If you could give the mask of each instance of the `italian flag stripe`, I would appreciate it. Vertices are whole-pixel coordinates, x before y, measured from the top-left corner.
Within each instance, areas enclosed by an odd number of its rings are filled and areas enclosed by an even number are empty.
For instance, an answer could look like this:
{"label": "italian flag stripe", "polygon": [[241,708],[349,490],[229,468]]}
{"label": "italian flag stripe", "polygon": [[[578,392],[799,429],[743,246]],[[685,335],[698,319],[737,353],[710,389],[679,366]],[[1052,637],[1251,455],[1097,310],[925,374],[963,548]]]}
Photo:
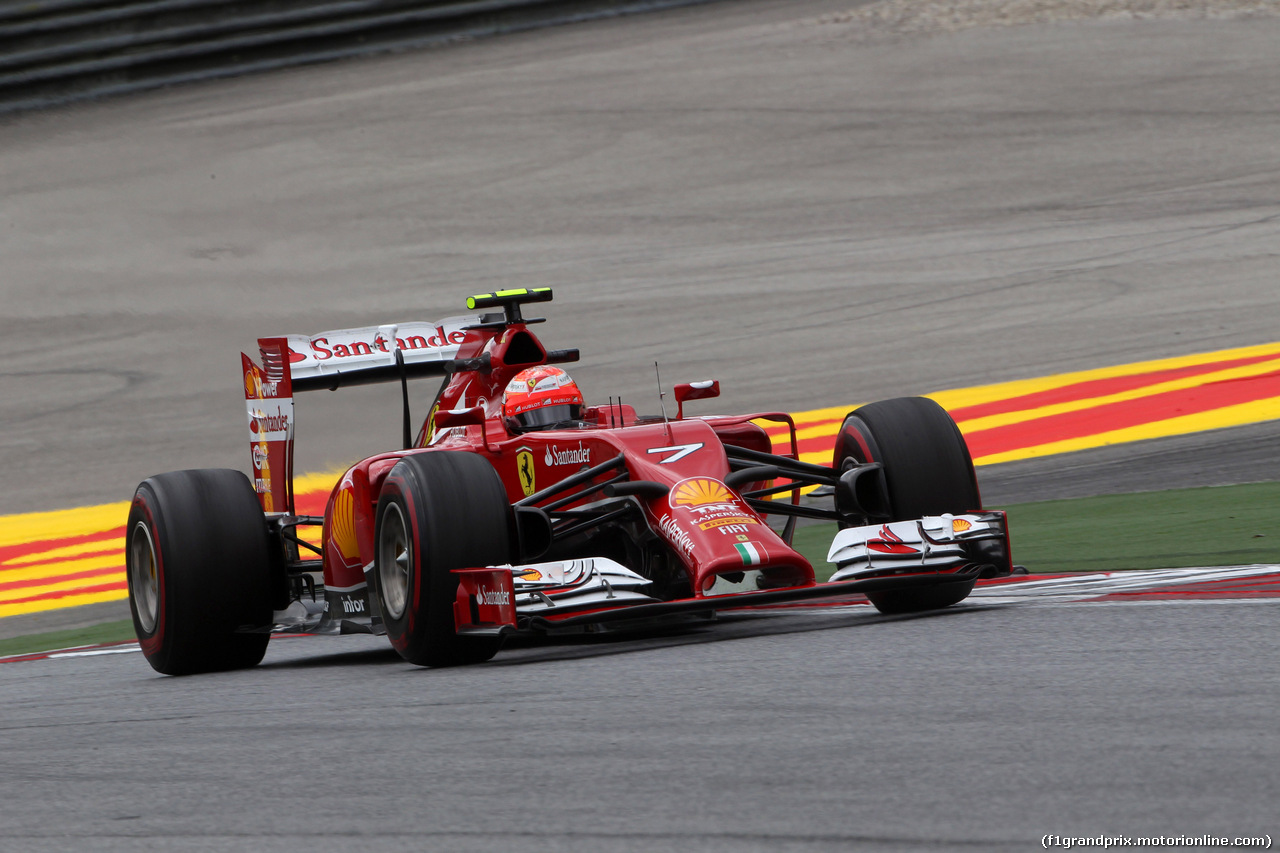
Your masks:
{"label": "italian flag stripe", "polygon": [[744,565],[756,565],[763,562],[761,554],[759,550],[754,543],[738,543],[734,546],[741,558]]}

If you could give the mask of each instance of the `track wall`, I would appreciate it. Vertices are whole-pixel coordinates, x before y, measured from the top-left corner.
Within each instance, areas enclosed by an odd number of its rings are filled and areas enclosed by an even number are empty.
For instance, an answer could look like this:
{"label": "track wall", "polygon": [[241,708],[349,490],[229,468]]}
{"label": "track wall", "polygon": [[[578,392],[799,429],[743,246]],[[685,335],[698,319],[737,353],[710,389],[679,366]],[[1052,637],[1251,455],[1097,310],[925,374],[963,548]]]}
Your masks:
{"label": "track wall", "polygon": [[704,2],[712,0],[472,0],[466,3],[425,0],[266,0],[260,3],[225,0],[36,0],[0,4],[0,112],[43,107],[83,99],[367,54],[405,50],[441,42]]}

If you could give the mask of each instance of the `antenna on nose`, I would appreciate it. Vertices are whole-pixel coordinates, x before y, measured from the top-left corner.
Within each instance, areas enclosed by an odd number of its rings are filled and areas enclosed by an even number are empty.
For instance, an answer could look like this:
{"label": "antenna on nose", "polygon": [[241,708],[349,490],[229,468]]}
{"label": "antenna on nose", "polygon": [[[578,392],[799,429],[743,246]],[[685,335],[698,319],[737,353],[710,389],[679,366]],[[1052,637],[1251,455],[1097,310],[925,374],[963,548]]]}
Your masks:
{"label": "antenna on nose", "polygon": [[660,408],[667,434],[668,440],[671,440],[671,433],[669,420],[665,411],[664,397],[665,397],[660,378],[659,365],[655,359],[655,375],[657,382]]}

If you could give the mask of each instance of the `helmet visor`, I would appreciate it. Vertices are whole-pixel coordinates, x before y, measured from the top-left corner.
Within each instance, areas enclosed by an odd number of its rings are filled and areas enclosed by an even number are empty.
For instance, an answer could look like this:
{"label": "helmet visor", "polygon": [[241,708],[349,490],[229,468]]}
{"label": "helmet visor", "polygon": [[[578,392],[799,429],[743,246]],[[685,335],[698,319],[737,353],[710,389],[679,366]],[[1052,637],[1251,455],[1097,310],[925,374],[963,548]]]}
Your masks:
{"label": "helmet visor", "polygon": [[566,404],[562,405],[546,406],[515,415],[517,421],[523,429],[540,429],[560,423],[576,420],[580,417],[581,406],[574,404]]}

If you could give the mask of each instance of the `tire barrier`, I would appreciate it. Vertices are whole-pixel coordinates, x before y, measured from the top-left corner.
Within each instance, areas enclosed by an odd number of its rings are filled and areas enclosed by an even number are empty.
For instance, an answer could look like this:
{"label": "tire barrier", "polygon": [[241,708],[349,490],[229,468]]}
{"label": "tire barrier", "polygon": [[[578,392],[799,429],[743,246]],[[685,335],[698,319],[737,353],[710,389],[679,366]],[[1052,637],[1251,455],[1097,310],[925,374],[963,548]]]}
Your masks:
{"label": "tire barrier", "polygon": [[707,2],[713,0],[472,0],[468,2],[414,0],[269,0],[260,3],[217,0],[32,0],[0,6],[0,112],[39,108],[80,100],[369,54],[400,51],[457,40]]}

